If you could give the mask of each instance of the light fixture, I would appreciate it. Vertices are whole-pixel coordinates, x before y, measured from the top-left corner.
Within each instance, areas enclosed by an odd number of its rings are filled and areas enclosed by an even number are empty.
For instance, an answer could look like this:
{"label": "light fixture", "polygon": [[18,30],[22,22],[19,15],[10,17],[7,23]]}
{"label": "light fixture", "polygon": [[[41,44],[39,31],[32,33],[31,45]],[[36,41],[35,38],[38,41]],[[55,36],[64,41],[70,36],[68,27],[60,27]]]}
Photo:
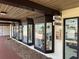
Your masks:
{"label": "light fixture", "polygon": [[8,13],[3,11],[2,11],[1,10],[0,15],[6,15]]}

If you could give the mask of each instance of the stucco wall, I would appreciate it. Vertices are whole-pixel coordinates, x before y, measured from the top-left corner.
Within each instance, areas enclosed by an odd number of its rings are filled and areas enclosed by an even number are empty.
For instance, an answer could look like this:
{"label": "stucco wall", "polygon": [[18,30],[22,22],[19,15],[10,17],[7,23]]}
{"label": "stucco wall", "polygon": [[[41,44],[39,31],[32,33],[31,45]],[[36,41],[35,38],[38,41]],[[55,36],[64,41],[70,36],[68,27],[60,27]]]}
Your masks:
{"label": "stucco wall", "polygon": [[79,7],[74,8],[65,10],[62,11],[62,17],[64,18],[75,17],[79,17]]}

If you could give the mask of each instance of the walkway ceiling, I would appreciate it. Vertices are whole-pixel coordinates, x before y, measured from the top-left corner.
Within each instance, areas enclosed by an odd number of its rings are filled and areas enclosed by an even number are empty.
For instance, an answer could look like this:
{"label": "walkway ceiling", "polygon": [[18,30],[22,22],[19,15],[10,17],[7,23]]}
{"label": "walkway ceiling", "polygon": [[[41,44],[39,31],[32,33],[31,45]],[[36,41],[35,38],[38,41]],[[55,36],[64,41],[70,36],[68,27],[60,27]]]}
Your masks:
{"label": "walkway ceiling", "polygon": [[33,17],[42,16],[43,14],[41,13],[50,14],[56,14],[54,13],[60,14],[60,11],[72,8],[77,7],[79,6],[79,0],[71,0],[73,1],[69,0],[0,0],[0,12],[3,11],[7,12],[7,15],[0,15],[0,18],[6,18],[19,19],[26,17]]}
{"label": "walkway ceiling", "polygon": [[60,11],[72,8],[79,7],[79,0],[29,0],[34,2],[40,4],[44,6],[46,6],[53,9],[60,10]]}
{"label": "walkway ceiling", "polygon": [[29,0],[0,0],[1,3],[12,5],[18,7],[26,9],[29,9],[33,11],[39,11],[46,14],[60,14],[60,11],[53,9],[47,7],[39,4],[31,1]]}
{"label": "walkway ceiling", "polygon": [[51,15],[56,14],[60,14],[60,11],[46,7],[39,4],[31,1],[29,0],[0,0],[0,12],[2,12],[2,11],[7,13],[7,15],[0,15],[0,17],[5,18],[19,19],[26,17],[37,17],[38,15],[38,17],[43,15],[46,14],[53,14]]}
{"label": "walkway ceiling", "polygon": [[43,14],[29,10],[16,7],[9,5],[1,3],[0,4],[0,12],[3,11],[7,13],[6,15],[1,15],[0,13],[0,18],[5,18],[16,19],[20,19],[26,17],[32,17],[39,16],[43,15]]}

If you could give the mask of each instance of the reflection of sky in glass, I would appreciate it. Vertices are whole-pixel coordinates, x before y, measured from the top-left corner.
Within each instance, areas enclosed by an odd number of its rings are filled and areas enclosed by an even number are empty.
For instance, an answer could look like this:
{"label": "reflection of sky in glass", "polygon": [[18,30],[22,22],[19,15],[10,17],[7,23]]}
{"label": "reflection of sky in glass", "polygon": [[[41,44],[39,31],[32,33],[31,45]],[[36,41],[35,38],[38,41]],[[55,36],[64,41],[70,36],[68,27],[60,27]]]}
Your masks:
{"label": "reflection of sky in glass", "polygon": [[66,38],[71,39],[76,39],[77,27],[77,20],[71,19],[67,20],[66,21]]}

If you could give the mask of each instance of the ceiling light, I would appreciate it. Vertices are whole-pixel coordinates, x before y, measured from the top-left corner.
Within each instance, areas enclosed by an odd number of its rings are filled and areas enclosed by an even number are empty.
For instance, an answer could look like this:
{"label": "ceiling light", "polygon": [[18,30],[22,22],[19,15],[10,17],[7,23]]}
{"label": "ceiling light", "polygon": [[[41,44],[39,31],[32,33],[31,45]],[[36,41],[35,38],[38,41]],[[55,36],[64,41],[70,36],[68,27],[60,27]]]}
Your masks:
{"label": "ceiling light", "polygon": [[8,13],[3,11],[2,11],[1,10],[0,15],[6,15]]}

